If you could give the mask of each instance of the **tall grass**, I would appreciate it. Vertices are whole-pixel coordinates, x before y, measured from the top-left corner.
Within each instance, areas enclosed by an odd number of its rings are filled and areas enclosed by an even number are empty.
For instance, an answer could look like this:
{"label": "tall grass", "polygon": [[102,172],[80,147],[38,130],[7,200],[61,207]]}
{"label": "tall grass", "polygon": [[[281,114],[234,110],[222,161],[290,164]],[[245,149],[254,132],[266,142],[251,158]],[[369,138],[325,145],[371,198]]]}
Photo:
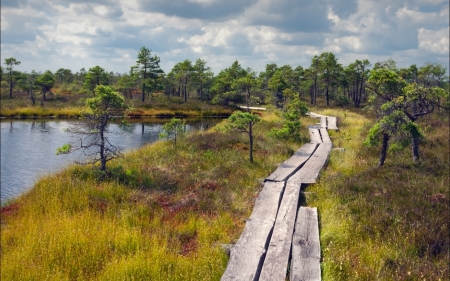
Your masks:
{"label": "tall grass", "polygon": [[42,178],[31,191],[12,203],[18,208],[2,212],[1,258],[1,280],[218,280],[224,272],[228,258],[221,245],[236,241],[244,226],[244,220],[250,215],[255,198],[262,186],[260,180],[272,172],[277,165],[289,156],[298,144],[281,142],[266,135],[272,126],[268,121],[261,121],[255,128],[255,164],[250,164],[248,158],[248,147],[245,135],[213,131],[190,133],[180,140],[177,149],[169,142],[158,142],[129,153],[125,157],[110,163],[107,176],[88,166],[73,166],[56,175]]}
{"label": "tall grass", "polygon": [[385,167],[377,167],[379,148],[368,148],[361,145],[372,122],[360,114],[326,109],[322,114],[338,116],[340,131],[330,133],[335,146],[344,147],[344,151],[333,151],[327,168],[322,175],[320,183],[308,187],[307,205],[317,206],[320,214],[320,234],[323,259],[322,266],[324,280],[448,280],[449,229],[447,224],[450,220],[448,194],[449,170],[449,160],[448,129],[446,116],[434,116],[429,120],[422,121],[422,125],[427,128],[426,137],[421,146],[422,160],[419,164],[413,164],[410,149],[389,154]]}

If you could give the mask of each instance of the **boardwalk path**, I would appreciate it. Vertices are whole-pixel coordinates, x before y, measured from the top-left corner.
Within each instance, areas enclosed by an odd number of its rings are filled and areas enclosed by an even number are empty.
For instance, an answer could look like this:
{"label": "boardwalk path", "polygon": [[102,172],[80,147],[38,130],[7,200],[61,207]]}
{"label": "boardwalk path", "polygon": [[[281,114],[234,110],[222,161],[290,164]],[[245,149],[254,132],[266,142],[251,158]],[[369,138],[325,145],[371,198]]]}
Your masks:
{"label": "boardwalk path", "polygon": [[252,213],[238,241],[230,251],[230,259],[225,272],[222,277],[221,281],[236,280],[263,280],[280,281],[285,280],[288,275],[290,280],[321,280],[320,261],[320,248],[317,209],[309,207],[299,207],[299,199],[302,184],[315,183],[318,178],[320,170],[325,166],[332,148],[332,144],[327,129],[337,130],[336,118],[310,113],[311,117],[320,118],[320,123],[309,127],[311,143],[304,145],[290,158],[283,163],[270,175],[266,178],[264,186],[257,199]]}

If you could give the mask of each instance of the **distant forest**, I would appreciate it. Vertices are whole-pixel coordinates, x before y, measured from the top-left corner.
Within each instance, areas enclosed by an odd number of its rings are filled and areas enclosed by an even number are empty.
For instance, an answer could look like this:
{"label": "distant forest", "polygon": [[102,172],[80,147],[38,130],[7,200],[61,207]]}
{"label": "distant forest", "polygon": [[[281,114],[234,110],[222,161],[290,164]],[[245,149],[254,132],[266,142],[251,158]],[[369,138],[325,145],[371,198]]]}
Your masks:
{"label": "distant forest", "polygon": [[16,92],[28,93],[33,104],[35,103],[36,95],[40,95],[45,102],[47,93],[75,95],[79,94],[92,95],[96,85],[110,85],[126,98],[144,100],[157,93],[179,98],[183,102],[193,99],[213,104],[226,105],[248,102],[253,105],[266,104],[282,107],[286,100],[284,92],[288,89],[298,94],[300,98],[315,106],[319,97],[323,98],[325,105],[362,107],[368,100],[369,96],[368,80],[372,71],[379,69],[388,69],[406,84],[412,84],[427,88],[436,88],[445,89],[447,97],[439,97],[433,102],[440,107],[448,108],[448,97],[449,82],[445,67],[436,63],[428,63],[422,66],[411,65],[407,68],[398,68],[395,61],[391,59],[373,64],[367,60],[358,60],[346,66],[340,64],[335,54],[328,52],[312,57],[310,66],[306,68],[299,66],[267,64],[264,71],[258,73],[250,68],[243,67],[237,60],[217,74],[213,73],[205,60],[199,58],[194,62],[187,60],[177,63],[168,74],[160,68],[160,58],[145,47],[141,47],[136,60],[136,65],[131,66],[128,73],[110,73],[99,65],[88,69],[83,68],[74,73],[69,69],[61,68],[53,72],[48,70],[43,73],[34,71],[22,72],[15,70],[20,61],[15,58],[6,58],[1,69],[1,87],[4,99],[7,92],[12,99]]}

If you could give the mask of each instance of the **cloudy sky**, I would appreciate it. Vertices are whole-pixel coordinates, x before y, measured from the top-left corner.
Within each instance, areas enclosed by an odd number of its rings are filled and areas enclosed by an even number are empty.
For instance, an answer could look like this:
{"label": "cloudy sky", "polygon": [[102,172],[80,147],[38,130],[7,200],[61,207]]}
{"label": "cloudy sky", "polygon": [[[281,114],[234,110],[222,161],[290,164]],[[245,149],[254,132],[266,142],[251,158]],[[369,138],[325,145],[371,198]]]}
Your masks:
{"label": "cloudy sky", "polygon": [[73,72],[98,65],[109,71],[125,73],[135,64],[137,53],[143,45],[161,58],[161,66],[167,73],[177,63],[186,59],[194,61],[198,58],[205,59],[216,74],[237,59],[243,67],[250,67],[257,71],[262,71],[267,63],[308,67],[312,56],[329,51],[335,53],[340,63],[347,65],[357,59],[368,59],[372,63],[392,58],[402,67],[414,64],[420,66],[428,62],[437,62],[449,67],[449,0],[218,0],[1,0],[1,59],[3,64],[5,58],[14,57],[22,63],[16,68],[22,71],[55,71],[60,68],[70,68]]}

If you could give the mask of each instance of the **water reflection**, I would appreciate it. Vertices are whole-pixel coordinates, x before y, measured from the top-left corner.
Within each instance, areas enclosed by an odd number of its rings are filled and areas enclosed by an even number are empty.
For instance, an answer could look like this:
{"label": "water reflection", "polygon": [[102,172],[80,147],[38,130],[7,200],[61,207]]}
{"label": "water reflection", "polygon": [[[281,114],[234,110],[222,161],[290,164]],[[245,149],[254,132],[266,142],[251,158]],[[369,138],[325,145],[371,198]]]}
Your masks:
{"label": "water reflection", "polygon": [[[38,178],[45,174],[54,172],[69,164],[74,163],[80,155],[73,154],[56,156],[56,149],[65,143],[69,143],[76,140],[72,134],[63,131],[72,126],[75,121],[61,120],[1,120],[1,202],[17,196],[32,186]],[[126,123],[121,122],[109,124],[108,130],[114,133],[108,135],[110,142],[118,147],[122,151],[139,147],[145,144],[154,142],[159,139],[158,135],[162,130],[162,125],[170,119],[139,119],[130,120]],[[205,130],[221,121],[220,119],[187,119],[186,131],[195,130]]]}

